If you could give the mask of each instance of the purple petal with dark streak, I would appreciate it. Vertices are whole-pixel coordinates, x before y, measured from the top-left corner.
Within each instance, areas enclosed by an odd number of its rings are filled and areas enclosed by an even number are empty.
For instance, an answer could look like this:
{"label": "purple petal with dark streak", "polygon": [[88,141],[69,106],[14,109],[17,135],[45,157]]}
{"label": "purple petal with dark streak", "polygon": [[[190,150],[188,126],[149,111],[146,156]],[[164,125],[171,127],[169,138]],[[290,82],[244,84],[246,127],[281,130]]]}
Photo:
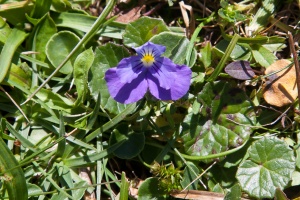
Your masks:
{"label": "purple petal with dark streak", "polygon": [[136,79],[139,74],[146,69],[144,67],[138,56],[130,56],[132,57],[125,58],[121,60],[117,66],[117,68],[116,72],[120,80],[120,82],[125,83],[129,83],[135,79]]}
{"label": "purple petal with dark streak", "polygon": [[121,82],[119,77],[117,74],[118,69],[116,68],[112,68],[107,71],[105,75],[105,79],[107,83],[107,86],[111,96],[117,101],[121,103],[126,104],[133,103],[143,98],[148,89],[148,84],[146,79],[145,81],[145,72],[141,73],[133,80],[129,83],[125,83]]}
{"label": "purple petal with dark streak", "polygon": [[162,54],[166,51],[166,47],[162,45],[155,44],[151,42],[148,42],[143,45],[139,47],[135,48],[135,50],[138,54],[140,56],[144,54],[150,52],[148,51],[153,52],[154,56],[157,58],[161,56],[161,54]]}
{"label": "purple petal with dark streak", "polygon": [[168,90],[172,87],[173,83],[173,82],[177,80],[177,65],[175,64],[168,58],[167,58],[162,57],[158,59],[150,69],[149,67],[149,72],[148,74],[153,76],[158,80],[159,84],[159,86],[167,90]]}
{"label": "purple petal with dark streak", "polygon": [[177,73],[176,71],[177,76],[171,80],[170,81],[172,84],[169,90],[162,87],[160,87],[160,81],[155,77],[151,75],[148,75],[148,81],[149,89],[151,94],[158,99],[163,100],[177,100],[184,96],[188,91],[190,86],[191,75],[192,73],[190,68],[184,65],[181,66],[177,65]]}

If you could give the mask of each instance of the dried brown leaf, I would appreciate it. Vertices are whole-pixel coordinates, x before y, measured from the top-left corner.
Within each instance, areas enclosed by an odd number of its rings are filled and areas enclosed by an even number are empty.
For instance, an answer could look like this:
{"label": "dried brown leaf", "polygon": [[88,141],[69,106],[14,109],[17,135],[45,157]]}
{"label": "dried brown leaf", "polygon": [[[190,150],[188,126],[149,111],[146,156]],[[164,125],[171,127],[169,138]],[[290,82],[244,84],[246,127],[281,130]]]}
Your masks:
{"label": "dried brown leaf", "polygon": [[[277,73],[269,76],[268,75],[267,80],[264,85],[264,89],[263,96],[266,102],[270,104],[275,106],[280,107],[293,103],[297,96],[298,95],[296,81],[296,75],[295,66],[293,65],[292,67],[288,68]],[[275,62],[266,69],[265,74],[270,74],[274,72],[284,68],[289,65],[291,61],[283,59]]]}

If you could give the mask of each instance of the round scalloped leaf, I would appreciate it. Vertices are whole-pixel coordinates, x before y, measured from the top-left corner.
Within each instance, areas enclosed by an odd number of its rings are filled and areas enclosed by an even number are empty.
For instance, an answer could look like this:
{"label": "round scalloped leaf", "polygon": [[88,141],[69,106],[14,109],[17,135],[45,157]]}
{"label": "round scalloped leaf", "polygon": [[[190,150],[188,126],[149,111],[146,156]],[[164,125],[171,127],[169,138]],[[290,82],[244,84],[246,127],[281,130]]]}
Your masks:
{"label": "round scalloped leaf", "polygon": [[[198,100],[202,105],[202,106],[198,114],[191,110],[185,118],[182,129],[184,149],[187,154],[195,156],[205,156],[223,152],[233,147],[237,147],[244,143],[249,137],[252,130],[251,125],[252,127],[256,120],[252,105],[244,91],[225,81],[220,81],[216,82],[208,82],[198,96]],[[204,162],[210,162],[213,160],[209,159]]]}
{"label": "round scalloped leaf", "polygon": [[121,144],[119,148],[114,151],[114,155],[115,155],[120,158],[125,159],[130,159],[136,156],[143,150],[145,142],[145,137],[143,133],[139,133],[129,130],[127,125],[123,124],[121,124],[114,130],[110,137],[109,142],[110,145],[120,142],[125,139],[127,140]]}
{"label": "round scalloped leaf", "polygon": [[273,198],[277,187],[278,188],[283,189],[288,183],[291,179],[292,173],[295,168],[295,158],[293,152],[285,142],[275,137],[264,137],[259,140],[255,142],[250,146],[248,150],[249,158],[240,164],[236,176],[243,190],[247,192],[251,196],[261,199],[262,198]]}
{"label": "round scalloped leaf", "polygon": [[123,36],[123,44],[129,47],[137,47],[142,45],[148,41],[155,35],[165,31],[170,31],[169,29],[163,21],[164,20],[147,17],[141,17],[141,18],[133,22],[128,24],[126,27],[125,32]]}
{"label": "round scalloped leaf", "polygon": [[[47,57],[51,63],[55,68],[57,68],[69,54],[80,40],[78,36],[71,32],[67,31],[62,31],[60,32],[55,34],[51,37],[46,46],[46,53]],[[73,54],[69,60],[59,71],[60,72],[64,74],[68,74],[72,73],[73,69],[73,66],[76,58],[83,49],[82,47],[82,49],[77,51]]]}
{"label": "round scalloped leaf", "polygon": [[166,199],[166,195],[164,191],[159,189],[158,184],[159,186],[159,179],[155,177],[150,177],[152,178],[147,178],[141,185],[138,190],[138,200],[164,200]]}
{"label": "round scalloped leaf", "polygon": [[99,47],[95,50],[95,56],[94,61],[90,69],[88,77],[89,82],[88,84],[90,92],[95,100],[96,101],[100,92],[101,98],[101,106],[108,111],[113,114],[118,114],[123,111],[127,105],[116,102],[110,95],[107,88],[106,82],[104,79],[105,73],[109,68],[116,67],[122,58],[130,56],[127,50],[122,46],[111,43],[108,43],[104,45]]}
{"label": "round scalloped leaf", "polygon": [[[188,46],[190,41],[184,36],[182,35],[169,32],[163,32],[153,37],[150,41],[156,44],[164,45],[166,48],[166,52],[162,55],[169,58],[175,63],[178,64],[186,64],[186,57]],[[190,59],[190,66],[194,66],[196,59],[196,52],[194,48]]]}

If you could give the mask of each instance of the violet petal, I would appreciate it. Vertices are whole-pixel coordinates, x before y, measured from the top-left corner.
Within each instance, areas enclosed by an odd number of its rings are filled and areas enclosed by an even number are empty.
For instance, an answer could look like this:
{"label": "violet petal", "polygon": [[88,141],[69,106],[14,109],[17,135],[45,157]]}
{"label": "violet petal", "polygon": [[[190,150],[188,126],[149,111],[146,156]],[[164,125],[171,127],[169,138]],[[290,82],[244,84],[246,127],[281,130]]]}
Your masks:
{"label": "violet petal", "polygon": [[121,103],[126,104],[133,103],[143,98],[148,89],[148,85],[147,82],[144,77],[145,77],[145,70],[144,72],[139,74],[136,78],[129,83],[125,83],[121,82],[119,77],[117,74],[118,69],[116,68],[112,68],[108,70],[107,71],[105,75],[105,79],[107,83],[107,86],[111,96],[117,101]]}
{"label": "violet petal", "polygon": [[148,42],[143,45],[139,47],[135,48],[135,50],[138,54],[139,56],[143,56],[142,55],[151,53],[152,54],[156,57],[160,57],[162,53],[163,54],[165,52],[166,48],[165,46],[152,43],[153,42]]}
{"label": "violet petal", "polygon": [[138,77],[138,76],[141,72],[145,70],[143,65],[138,56],[133,56],[123,59],[118,63],[116,72],[119,78],[121,83],[129,83]]}
{"label": "violet petal", "polygon": [[175,75],[176,73],[178,78],[174,79],[172,79],[172,84],[170,88],[171,89],[166,89],[160,86],[159,80],[155,77],[151,75],[148,76],[148,80],[149,88],[151,94],[158,99],[163,100],[178,100],[188,92],[190,85],[191,75],[192,73],[190,68],[184,65],[180,66],[178,65],[176,66],[177,72],[176,70]]}
{"label": "violet petal", "polygon": [[172,87],[173,83],[173,82],[177,80],[177,65],[175,64],[168,58],[167,58],[162,57],[157,60],[156,61],[150,69],[149,67],[149,73],[147,74],[151,74],[153,76],[158,80],[159,86],[168,90]]}

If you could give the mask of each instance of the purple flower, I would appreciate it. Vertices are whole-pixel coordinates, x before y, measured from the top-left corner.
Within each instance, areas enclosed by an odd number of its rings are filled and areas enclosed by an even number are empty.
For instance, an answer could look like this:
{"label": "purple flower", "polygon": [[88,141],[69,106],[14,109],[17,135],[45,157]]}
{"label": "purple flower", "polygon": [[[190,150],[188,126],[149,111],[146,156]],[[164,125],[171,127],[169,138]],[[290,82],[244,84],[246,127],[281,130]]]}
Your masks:
{"label": "purple flower", "polygon": [[117,101],[121,103],[127,104],[135,102],[143,98],[148,90],[155,98],[162,100],[177,100],[186,94],[190,86],[191,75],[192,73],[189,67],[183,65],[181,66],[174,63],[168,58],[160,56],[165,52],[166,48],[164,46],[155,44],[150,42],[148,42],[143,45],[135,49],[137,55],[122,59],[118,64],[117,67],[111,68],[106,72],[105,77],[110,95]]}

